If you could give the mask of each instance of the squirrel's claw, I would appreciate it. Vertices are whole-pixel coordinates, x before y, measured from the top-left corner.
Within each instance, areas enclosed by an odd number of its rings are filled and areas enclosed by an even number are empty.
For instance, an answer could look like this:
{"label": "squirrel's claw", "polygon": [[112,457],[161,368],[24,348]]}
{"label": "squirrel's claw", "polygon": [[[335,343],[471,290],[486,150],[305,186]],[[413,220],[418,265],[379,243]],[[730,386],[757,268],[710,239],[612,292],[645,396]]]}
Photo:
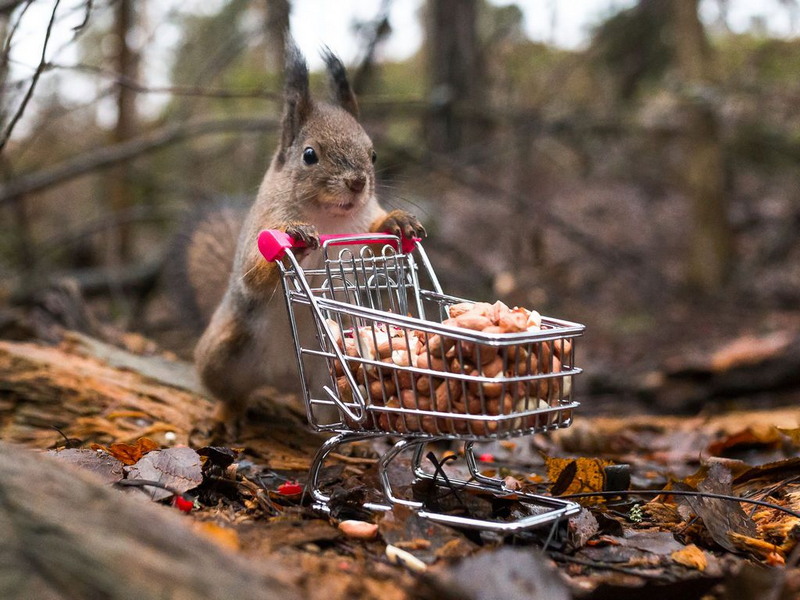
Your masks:
{"label": "squirrel's claw", "polygon": [[285,228],[285,232],[293,238],[299,241],[308,248],[313,249],[318,248],[320,244],[319,235],[315,226],[306,223],[298,222],[289,223]]}
{"label": "squirrel's claw", "polygon": [[379,232],[387,232],[400,237],[405,237],[409,239],[427,236],[426,230],[417,217],[407,211],[399,210],[394,210],[386,215],[381,223],[373,230]]}

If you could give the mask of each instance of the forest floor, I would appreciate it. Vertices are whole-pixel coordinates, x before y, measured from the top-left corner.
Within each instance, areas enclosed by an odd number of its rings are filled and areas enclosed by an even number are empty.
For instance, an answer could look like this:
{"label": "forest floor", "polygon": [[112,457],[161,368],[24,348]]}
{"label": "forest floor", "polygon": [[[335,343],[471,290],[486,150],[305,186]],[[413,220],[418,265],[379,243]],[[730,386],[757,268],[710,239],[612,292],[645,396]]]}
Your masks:
{"label": "forest floor", "polygon": [[[362,502],[375,497],[377,460],[388,447],[385,437],[344,446],[327,461],[320,477],[332,495],[330,516],[314,512],[305,486],[311,459],[325,438],[308,430],[298,397],[267,392],[234,446],[212,444],[213,403],[198,391],[190,366],[160,352],[152,343],[133,335],[120,335],[114,345],[72,332],[61,332],[58,341],[0,341],[0,423],[3,441],[38,450],[67,474],[76,466],[92,471],[103,481],[144,497],[183,518],[169,526],[189,528],[216,551],[241,557],[251,568],[279,576],[283,597],[324,598],[630,598],[792,598],[800,594],[800,407],[796,382],[798,337],[787,334],[738,338],[695,356],[679,355],[633,387],[596,379],[585,399],[599,404],[577,412],[570,428],[545,434],[481,444],[477,458],[482,474],[503,478],[511,490],[576,499],[582,510],[559,524],[508,535],[461,529],[431,522],[400,506],[382,514],[362,510]],[[439,480],[438,489],[410,484],[408,458],[401,455],[391,466],[401,493],[423,499],[453,513],[503,520],[532,511],[519,495],[499,502]],[[682,415],[622,414],[612,403],[631,398],[706,400],[718,408]],[[440,464],[448,479],[468,479],[461,445],[441,442],[426,449],[425,468]],[[70,577],[56,574],[47,588],[52,597],[71,597]],[[27,501],[33,507],[47,490],[31,467]],[[66,527],[78,505],[50,518],[52,528]],[[11,518],[15,539],[24,539],[31,523]],[[0,498],[9,496],[13,479],[0,477]],[[42,570],[32,543],[27,570]],[[13,503],[0,501],[0,528],[11,510]]]}

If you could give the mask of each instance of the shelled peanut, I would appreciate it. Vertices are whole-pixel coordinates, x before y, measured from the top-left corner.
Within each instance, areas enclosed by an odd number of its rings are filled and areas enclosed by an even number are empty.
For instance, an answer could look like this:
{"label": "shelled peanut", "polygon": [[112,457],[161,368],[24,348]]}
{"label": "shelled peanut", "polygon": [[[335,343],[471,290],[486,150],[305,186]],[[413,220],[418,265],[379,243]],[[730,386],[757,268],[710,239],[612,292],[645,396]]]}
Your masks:
{"label": "shelled peanut", "polygon": [[[397,412],[381,411],[361,427],[400,433],[423,431],[430,434],[485,435],[495,433],[501,428],[538,427],[552,422],[553,414],[529,415],[523,419],[503,419],[459,418],[459,416],[497,416],[547,408],[562,396],[562,387],[569,384],[570,377],[557,377],[509,382],[505,378],[562,372],[562,360],[570,360],[571,342],[567,339],[511,345],[482,344],[421,331],[410,331],[378,324],[361,328],[343,337],[335,322],[330,321],[334,339],[346,355],[386,363],[386,368],[357,361],[348,361],[361,392],[373,406],[401,409]],[[505,334],[541,330],[540,313],[517,307],[511,308],[499,301],[495,303],[462,303],[450,305],[444,325],[492,334]],[[344,401],[352,400],[352,392],[343,366],[336,361],[335,367],[339,389]],[[452,413],[454,418],[421,414],[427,412]],[[413,373],[401,368],[409,366],[416,368]]]}

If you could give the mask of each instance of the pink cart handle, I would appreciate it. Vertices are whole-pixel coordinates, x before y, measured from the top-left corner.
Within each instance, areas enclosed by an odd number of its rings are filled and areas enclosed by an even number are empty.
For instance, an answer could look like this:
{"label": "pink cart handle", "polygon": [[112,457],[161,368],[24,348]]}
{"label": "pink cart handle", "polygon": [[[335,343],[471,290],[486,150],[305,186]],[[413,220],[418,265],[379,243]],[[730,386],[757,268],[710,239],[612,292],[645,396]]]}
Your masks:
{"label": "pink cart handle", "polygon": [[[263,256],[270,262],[280,260],[284,255],[286,248],[302,248],[306,246],[299,240],[294,239],[285,232],[280,230],[263,230],[258,236],[258,247]],[[356,235],[365,235],[352,233],[350,234],[321,234],[319,238],[321,243],[329,241],[334,245],[338,244],[345,245],[356,243],[386,243],[385,239],[367,237],[356,242],[350,241],[335,241],[344,238],[350,238]],[[410,253],[421,239],[420,237],[408,238],[402,237],[400,246],[403,253]]]}

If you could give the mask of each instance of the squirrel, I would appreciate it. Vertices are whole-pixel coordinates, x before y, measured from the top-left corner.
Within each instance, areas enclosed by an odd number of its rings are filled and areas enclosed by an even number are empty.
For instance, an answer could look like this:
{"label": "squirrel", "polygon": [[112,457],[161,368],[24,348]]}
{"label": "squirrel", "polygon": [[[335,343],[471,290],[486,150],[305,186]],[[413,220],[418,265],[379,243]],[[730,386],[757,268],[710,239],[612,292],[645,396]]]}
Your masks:
{"label": "squirrel", "polygon": [[[310,95],[308,65],[292,38],[287,39],[284,102],[279,143],[255,199],[240,228],[227,284],[194,351],[195,364],[203,386],[221,403],[217,419],[230,435],[235,435],[253,391],[265,385],[287,388],[288,382],[297,382],[296,360],[281,290],[279,267],[266,261],[257,250],[257,236],[262,229],[280,229],[304,242],[311,249],[319,246],[319,233],[386,232],[407,238],[425,236],[425,229],[415,216],[403,210],[384,211],[376,199],[374,163],[377,157],[370,138],[358,121],[359,108],[342,63],[327,47],[321,52],[329,75],[333,102],[314,101]],[[234,218],[229,210],[218,222],[205,221],[193,237],[186,253],[189,282],[197,293],[207,283],[219,287],[220,274],[212,272],[212,266],[226,256],[225,239],[230,237]]]}

